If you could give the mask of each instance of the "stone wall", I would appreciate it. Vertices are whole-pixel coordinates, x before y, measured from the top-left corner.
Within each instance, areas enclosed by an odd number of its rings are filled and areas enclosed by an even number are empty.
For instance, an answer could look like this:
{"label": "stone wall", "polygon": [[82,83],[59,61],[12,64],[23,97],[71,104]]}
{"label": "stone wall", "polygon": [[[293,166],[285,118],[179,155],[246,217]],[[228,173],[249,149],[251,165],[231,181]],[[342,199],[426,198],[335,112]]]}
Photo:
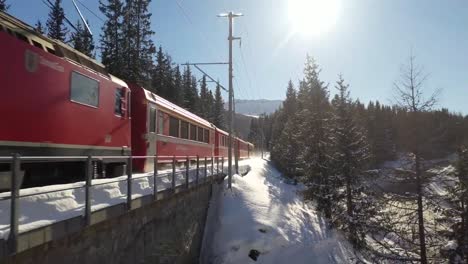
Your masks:
{"label": "stone wall", "polygon": [[153,202],[119,216],[90,226],[80,231],[57,240],[51,241],[24,251],[14,256],[4,259],[5,263],[53,263],[79,264],[134,263],[198,263],[207,211],[212,190],[212,186],[209,182],[198,187],[181,192],[159,201]]}

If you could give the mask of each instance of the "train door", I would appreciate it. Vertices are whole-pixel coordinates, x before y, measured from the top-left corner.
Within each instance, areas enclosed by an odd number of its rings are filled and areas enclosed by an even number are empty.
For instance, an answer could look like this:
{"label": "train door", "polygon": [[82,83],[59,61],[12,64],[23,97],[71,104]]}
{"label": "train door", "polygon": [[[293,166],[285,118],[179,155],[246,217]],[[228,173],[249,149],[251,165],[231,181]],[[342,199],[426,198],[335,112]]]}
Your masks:
{"label": "train door", "polygon": [[[147,148],[146,155],[149,156],[155,156],[157,152],[156,153],[157,144],[156,127],[157,121],[156,116],[157,118],[157,111],[156,106],[152,104],[148,104],[148,118],[147,122],[148,126],[148,131],[146,139],[146,144]],[[152,171],[154,167],[154,159],[152,158],[147,158],[145,164],[145,171]]]}

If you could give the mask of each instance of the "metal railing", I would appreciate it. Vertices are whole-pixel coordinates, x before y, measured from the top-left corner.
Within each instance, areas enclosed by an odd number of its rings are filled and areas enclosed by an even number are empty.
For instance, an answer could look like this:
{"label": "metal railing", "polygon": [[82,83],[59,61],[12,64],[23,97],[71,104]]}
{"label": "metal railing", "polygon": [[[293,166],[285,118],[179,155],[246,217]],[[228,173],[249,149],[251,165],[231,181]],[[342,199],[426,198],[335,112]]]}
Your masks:
{"label": "metal railing", "polygon": [[[148,178],[153,177],[153,192],[154,200],[158,200],[158,168],[162,160],[171,162],[172,171],[163,173],[164,176],[171,172],[171,184],[170,189],[174,194],[177,187],[184,185],[185,190],[190,188],[190,162],[196,162],[196,172],[195,179],[192,183],[196,188],[200,183],[200,156],[49,156],[21,156],[17,153],[9,157],[0,157],[0,163],[10,163],[11,179],[10,196],[0,197],[0,201],[10,199],[10,231],[8,239],[10,252],[16,252],[17,248],[17,241],[19,233],[19,199],[26,197],[63,191],[79,189],[85,188],[84,210],[83,215],[85,225],[91,225],[92,203],[92,194],[91,187],[126,181],[127,186],[126,201],[126,210],[132,210],[132,181],[135,179]],[[26,162],[28,163],[53,162],[83,162],[85,166],[85,180],[83,186],[76,186],[67,188],[50,190],[42,192],[36,192],[28,194],[20,195],[20,184],[21,164]],[[122,160],[126,167],[126,178],[112,181],[106,181],[101,183],[93,184],[94,172],[94,162],[108,160],[106,159],[118,160]],[[224,174],[224,156],[210,156],[203,159],[204,175],[204,184],[208,178],[208,168],[211,167],[211,176]],[[132,164],[134,159],[153,159],[153,174],[139,177],[133,178]],[[176,170],[177,162],[183,161],[185,169],[185,183],[177,186],[176,182],[176,173],[183,170]],[[216,163],[216,175],[215,172],[215,161]]]}

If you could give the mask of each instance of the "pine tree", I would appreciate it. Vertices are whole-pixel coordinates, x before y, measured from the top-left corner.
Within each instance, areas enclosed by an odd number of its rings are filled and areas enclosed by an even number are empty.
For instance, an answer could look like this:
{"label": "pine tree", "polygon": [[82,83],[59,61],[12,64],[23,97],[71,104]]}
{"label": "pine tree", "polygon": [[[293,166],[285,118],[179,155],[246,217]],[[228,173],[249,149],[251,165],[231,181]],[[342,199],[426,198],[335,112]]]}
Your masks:
{"label": "pine tree", "polygon": [[0,11],[4,12],[8,11],[8,10],[10,6],[11,5],[8,5],[6,0],[0,0]]}
{"label": "pine tree", "polygon": [[208,90],[207,99],[206,98],[207,106],[207,119],[208,119],[210,123],[214,123],[215,119],[214,117],[214,113],[215,99],[211,90]]}
{"label": "pine tree", "polygon": [[100,41],[102,62],[106,67],[109,72],[122,78],[125,78],[124,71],[124,67],[123,54],[124,56],[123,45],[122,27],[123,23],[123,4],[121,0],[107,0],[105,3],[104,0],[99,0],[99,8],[106,18],[102,30]]}
{"label": "pine tree", "polygon": [[449,263],[468,263],[468,184],[468,147],[463,145],[458,148],[458,160],[456,164],[456,184],[448,186],[448,197],[444,197],[443,203],[449,202],[450,206],[441,206],[445,219],[445,225],[451,227],[451,233],[443,232],[441,235],[446,237],[447,240],[456,241],[456,248],[451,248],[449,252],[445,252],[446,257],[449,259]]}
{"label": "pine tree", "polygon": [[200,88],[200,95],[199,112],[200,116],[204,118],[208,118],[210,110],[209,100],[208,95],[208,89],[205,76],[203,76],[201,81]]}
{"label": "pine tree", "polygon": [[353,104],[350,97],[349,88],[340,75],[336,85],[338,93],[332,102],[334,110],[333,127],[333,143],[335,152],[333,162],[335,170],[335,176],[331,177],[336,189],[343,190],[338,192],[335,202],[333,218],[336,225],[342,229],[348,234],[350,242],[357,248],[363,248],[366,244],[365,237],[373,217],[377,211],[371,197],[369,188],[366,188],[366,184],[364,180],[365,170],[369,157],[369,147],[363,129],[358,125],[353,112]]}
{"label": "pine tree", "polygon": [[123,10],[124,17],[123,22],[123,58],[125,70],[125,75],[128,81],[133,82],[146,87],[150,87],[150,79],[153,66],[152,58],[156,51],[152,38],[154,33],[151,29],[151,14],[148,9],[151,0],[127,0]]}
{"label": "pine tree", "polygon": [[274,137],[279,139],[273,141],[271,156],[276,165],[288,176],[293,177],[297,176],[297,169],[300,165],[301,147],[299,140],[300,135],[299,132],[299,120],[297,116],[297,98],[293,83],[289,81],[286,94],[286,98],[280,110],[275,123],[274,133]]}
{"label": "pine tree", "polygon": [[35,29],[38,33],[43,34],[45,34],[46,33],[41,21],[39,20],[38,20],[35,25]]}
{"label": "pine tree", "polygon": [[160,96],[172,101],[172,100],[168,95],[168,84],[167,79],[171,78],[170,72],[171,68],[168,68],[168,64],[166,56],[163,52],[162,47],[160,46],[156,55],[156,64],[153,71],[152,77],[152,81],[151,90],[156,93]]}
{"label": "pine tree", "polygon": [[47,23],[46,21],[48,36],[54,39],[64,42],[66,41],[66,37],[68,33],[68,30],[64,24],[65,20],[65,14],[63,9],[62,6],[61,0],[56,0],[52,6],[48,16]]}
{"label": "pine tree", "polygon": [[172,75],[173,83],[173,89],[172,93],[173,103],[178,104],[176,105],[183,106],[184,104],[184,93],[183,86],[182,77],[179,66],[176,66],[174,70],[173,71],[173,77]]}
{"label": "pine tree", "polygon": [[297,100],[296,91],[293,84],[291,80],[290,80],[288,84],[285,101],[283,103],[283,110],[288,120],[291,117],[296,114],[297,106]]}
{"label": "pine tree", "polygon": [[195,76],[192,76],[191,81],[190,90],[190,94],[193,96],[191,102],[191,111],[197,114],[200,114],[200,99],[198,91],[198,84],[197,80]]}
{"label": "pine tree", "polygon": [[183,107],[192,112],[197,113],[199,112],[198,105],[198,98],[197,83],[195,78],[192,74],[190,68],[187,66],[185,69],[183,76],[183,86],[184,102]]}
{"label": "pine tree", "polygon": [[224,129],[225,124],[224,119],[224,103],[221,94],[221,89],[219,85],[219,83],[216,87],[214,99],[213,116],[213,122],[215,126]]}
{"label": "pine tree", "polygon": [[300,140],[306,147],[302,154],[304,162],[303,167],[306,179],[306,183],[308,187],[307,196],[317,201],[318,209],[324,213],[325,217],[331,219],[332,208],[333,204],[333,187],[330,181],[330,163],[331,159],[329,151],[330,149],[330,105],[328,99],[328,88],[319,78],[320,71],[313,58],[307,57],[304,73],[305,76],[302,85],[302,89],[299,90],[298,103],[302,106],[299,119],[301,133]]}
{"label": "pine tree", "polygon": [[72,44],[75,49],[90,57],[94,58],[94,43],[92,35],[84,27],[79,20],[78,20],[75,26],[77,32],[73,32],[70,39]]}

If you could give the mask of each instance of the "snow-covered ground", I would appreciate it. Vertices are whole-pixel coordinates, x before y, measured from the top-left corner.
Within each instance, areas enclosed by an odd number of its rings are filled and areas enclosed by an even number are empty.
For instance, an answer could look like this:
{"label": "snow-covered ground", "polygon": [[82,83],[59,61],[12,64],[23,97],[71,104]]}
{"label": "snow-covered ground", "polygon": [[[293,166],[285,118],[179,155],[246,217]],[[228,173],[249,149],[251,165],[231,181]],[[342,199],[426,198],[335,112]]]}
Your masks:
{"label": "snow-covered ground", "polygon": [[[340,234],[327,228],[326,220],[318,215],[313,205],[302,200],[300,193],[304,187],[300,185],[293,185],[286,183],[279,172],[267,161],[256,157],[251,162],[251,171],[243,177],[237,175],[233,176],[232,190],[226,188],[227,178],[223,187],[216,188],[211,202],[201,259],[201,263],[270,263],[286,263],[290,264],[299,263],[352,263],[355,258],[352,248]],[[248,255],[255,252],[256,250],[259,254],[256,262]]]}
{"label": "snow-covered ground", "polygon": [[[24,232],[77,216],[84,215],[85,201],[85,193],[84,182],[76,182],[78,183],[65,184],[25,189],[20,190],[20,196],[27,196],[19,198],[19,233]],[[126,203],[127,195],[127,176],[122,176],[117,178],[105,179],[94,179],[92,182],[91,194],[92,212],[103,208],[121,203]],[[148,173],[134,174],[132,182],[132,199],[147,195],[153,194],[153,172]],[[10,200],[8,199],[10,192],[0,193],[0,239],[6,239],[10,231]],[[158,192],[172,187],[172,170],[166,170],[164,171],[158,171],[157,184]],[[181,169],[176,172],[176,187],[185,183],[185,169]],[[239,161],[240,171],[245,171],[249,164],[249,160]],[[189,170],[189,181],[192,182],[196,180],[196,168]],[[199,179],[204,179],[204,167],[199,167]],[[208,177],[211,173],[211,166],[207,169]],[[216,173],[216,164],[214,168],[214,173]],[[224,171],[227,165],[225,163]]]}

